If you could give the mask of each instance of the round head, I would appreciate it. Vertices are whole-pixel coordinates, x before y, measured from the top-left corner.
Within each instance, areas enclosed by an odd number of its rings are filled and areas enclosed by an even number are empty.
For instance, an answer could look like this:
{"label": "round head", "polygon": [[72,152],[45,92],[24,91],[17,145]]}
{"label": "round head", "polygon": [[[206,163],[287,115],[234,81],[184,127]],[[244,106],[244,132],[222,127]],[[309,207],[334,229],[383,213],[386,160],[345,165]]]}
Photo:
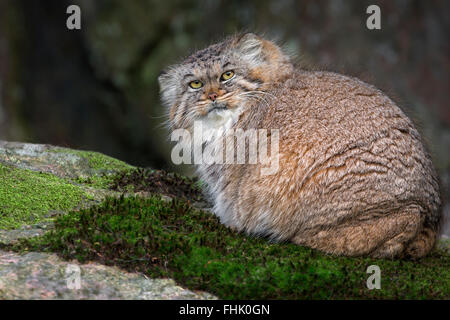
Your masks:
{"label": "round head", "polygon": [[182,63],[172,66],[166,71],[162,72],[158,79],[163,103],[169,108],[171,128],[190,128],[194,121],[208,116],[212,113],[236,109],[245,104],[250,98],[254,97],[253,93],[267,90],[277,82],[282,81],[292,73],[293,67],[287,56],[282,53],[281,49],[272,42],[263,39],[253,34],[249,33],[242,36],[236,36],[197,52],[186,59]]}

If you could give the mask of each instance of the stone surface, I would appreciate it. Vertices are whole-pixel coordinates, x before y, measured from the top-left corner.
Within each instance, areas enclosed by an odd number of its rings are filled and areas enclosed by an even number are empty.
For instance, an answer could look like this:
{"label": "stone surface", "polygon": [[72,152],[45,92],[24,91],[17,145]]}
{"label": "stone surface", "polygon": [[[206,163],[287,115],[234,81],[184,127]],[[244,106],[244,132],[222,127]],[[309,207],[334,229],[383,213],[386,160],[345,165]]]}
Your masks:
{"label": "stone surface", "polygon": [[[35,144],[4,141],[0,140],[0,161],[7,164],[20,168],[49,173],[62,178],[69,178],[88,177],[98,173],[113,172],[119,167],[131,167],[124,163],[95,152],[91,152],[77,151],[65,148],[42,144]],[[98,163],[93,163],[94,158],[102,160],[111,164],[112,168],[103,167]]]}
{"label": "stone surface", "polygon": [[[141,274],[129,273],[114,267],[105,266],[97,263],[85,264],[81,265],[75,262],[65,262],[53,254],[34,252],[22,254],[0,251],[0,299],[214,299],[215,297],[209,294],[200,292],[193,292],[176,285],[175,281],[168,279],[150,279]],[[76,280],[78,274],[80,281]]]}
{"label": "stone surface", "polygon": [[25,238],[30,238],[42,235],[53,226],[51,222],[44,222],[39,224],[31,225],[26,225],[18,229],[10,230],[0,230],[0,245],[8,245],[16,243],[19,240]]}

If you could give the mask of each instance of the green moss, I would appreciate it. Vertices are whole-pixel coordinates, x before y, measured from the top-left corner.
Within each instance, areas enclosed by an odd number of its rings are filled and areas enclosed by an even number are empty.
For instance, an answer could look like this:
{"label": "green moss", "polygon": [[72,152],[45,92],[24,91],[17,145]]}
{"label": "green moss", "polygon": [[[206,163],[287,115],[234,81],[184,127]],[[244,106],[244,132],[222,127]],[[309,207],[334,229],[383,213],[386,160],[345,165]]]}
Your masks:
{"label": "green moss", "polygon": [[[194,209],[187,204],[179,201],[165,202],[158,197],[144,198],[117,198],[108,198],[101,205],[59,217],[56,221],[56,229],[39,238],[24,241],[13,249],[20,250],[41,250],[57,252],[69,259],[76,258],[82,262],[93,260],[110,265],[117,265],[128,270],[142,272],[153,277],[170,277],[188,288],[208,291],[222,298],[229,299],[362,299],[368,298],[383,299],[448,299],[450,295],[450,255],[440,250],[419,261],[397,260],[378,260],[367,258],[350,258],[329,256],[311,249],[290,244],[270,244],[265,239],[248,237],[234,232],[220,224],[216,217],[209,213]],[[374,264],[381,268],[381,290],[370,290],[366,289],[367,267]]]}
{"label": "green moss", "polygon": [[49,219],[46,216],[50,210],[69,210],[79,205],[83,198],[88,197],[81,188],[71,184],[62,179],[50,174],[31,171],[7,166],[0,163],[0,229],[12,229],[17,228],[25,224],[31,224]]}
{"label": "green moss", "polygon": [[95,188],[108,189],[115,179],[116,174],[120,172],[127,172],[136,168],[124,162],[98,152],[90,151],[82,151],[63,148],[56,148],[50,152],[72,154],[87,160],[90,171],[89,176],[80,176],[73,179],[74,182],[90,186]]}
{"label": "green moss", "polygon": [[196,178],[189,178],[175,173],[167,172],[163,170],[157,170],[138,168],[133,170],[128,170],[120,172],[116,175],[110,187],[111,190],[122,192],[145,192],[157,194],[162,194],[167,196],[180,198],[192,201],[205,201],[202,191],[202,187],[199,180]]}
{"label": "green moss", "polygon": [[97,170],[118,171],[135,168],[134,167],[124,162],[95,151],[83,151],[64,148],[59,148],[52,150],[52,152],[61,153],[73,154],[88,160],[90,168]]}
{"label": "green moss", "polygon": [[109,189],[115,179],[116,173],[96,173],[86,177],[84,176],[79,176],[71,180],[76,184],[80,184],[99,189]]}

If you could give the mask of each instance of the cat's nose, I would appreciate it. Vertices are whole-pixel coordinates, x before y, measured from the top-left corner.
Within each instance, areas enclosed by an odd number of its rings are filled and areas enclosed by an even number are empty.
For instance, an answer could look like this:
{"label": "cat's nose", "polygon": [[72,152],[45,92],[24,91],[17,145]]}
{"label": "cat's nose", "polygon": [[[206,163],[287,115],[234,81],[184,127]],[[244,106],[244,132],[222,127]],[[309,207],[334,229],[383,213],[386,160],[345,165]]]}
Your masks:
{"label": "cat's nose", "polygon": [[210,93],[209,92],[208,97],[211,101],[215,101],[217,99],[218,95],[217,93],[213,92],[214,93]]}

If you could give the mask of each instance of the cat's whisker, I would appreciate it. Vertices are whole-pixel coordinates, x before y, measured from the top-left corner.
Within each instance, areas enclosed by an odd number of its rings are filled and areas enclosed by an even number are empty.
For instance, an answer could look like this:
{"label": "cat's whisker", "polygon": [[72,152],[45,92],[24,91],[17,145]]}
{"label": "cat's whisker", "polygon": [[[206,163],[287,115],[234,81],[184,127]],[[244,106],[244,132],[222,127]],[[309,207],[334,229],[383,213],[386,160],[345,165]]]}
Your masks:
{"label": "cat's whisker", "polygon": [[253,99],[258,101],[262,103],[266,106],[268,105],[268,102],[260,97],[254,96],[246,96],[246,98]]}
{"label": "cat's whisker", "polygon": [[270,102],[265,99],[255,94],[248,94],[251,92],[247,92],[244,94],[241,95],[247,98],[252,98],[262,102],[264,102],[265,106],[268,106]]}
{"label": "cat's whisker", "polygon": [[243,94],[248,94],[255,93],[259,94],[266,95],[276,98],[276,96],[270,93],[263,91],[257,90],[253,90],[251,91],[243,92]]}
{"label": "cat's whisker", "polygon": [[240,93],[243,95],[261,95],[266,97],[267,96],[268,98],[272,98],[276,97],[272,94],[262,91],[258,91],[254,90],[256,91],[251,91]]}

